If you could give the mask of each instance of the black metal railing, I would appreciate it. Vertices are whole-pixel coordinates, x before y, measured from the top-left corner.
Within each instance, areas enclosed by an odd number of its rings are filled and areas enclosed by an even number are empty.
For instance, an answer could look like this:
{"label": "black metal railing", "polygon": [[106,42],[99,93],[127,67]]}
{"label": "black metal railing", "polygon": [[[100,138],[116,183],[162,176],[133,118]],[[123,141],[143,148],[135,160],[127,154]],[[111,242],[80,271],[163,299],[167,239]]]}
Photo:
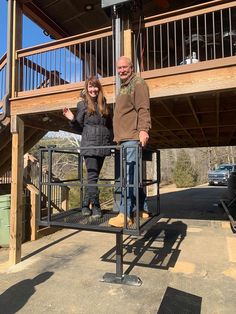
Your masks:
{"label": "black metal railing", "polygon": [[[113,210],[114,206],[109,210],[104,211],[103,217],[92,221],[88,218],[82,216],[81,209],[84,189],[89,186],[98,186],[100,189],[113,187],[114,203],[116,196],[121,194],[121,190],[124,197],[124,203],[126,222],[122,231],[127,234],[140,234],[142,229],[153,217],[157,217],[160,213],[158,200],[152,211],[152,217],[144,222],[139,216],[140,207],[139,200],[139,189],[146,186],[157,185],[157,198],[159,201],[159,183],[160,179],[159,172],[159,151],[154,151],[148,154],[156,156],[157,165],[155,166],[156,172],[151,179],[143,179],[143,167],[142,169],[143,155],[141,146],[135,145],[136,154],[136,174],[134,177],[134,182],[127,182],[127,165],[126,158],[127,148],[120,146],[98,147],[90,147],[91,149],[98,148],[112,149],[114,158],[119,152],[119,161],[116,161],[118,168],[119,178],[103,178],[96,184],[89,184],[84,176],[84,161],[78,149],[68,148],[58,148],[52,147],[40,149],[40,168],[42,169],[44,164],[48,164],[48,179],[46,183],[43,179],[41,170],[39,177],[40,195],[47,189],[48,201],[48,209],[47,216],[42,216],[42,212],[40,212],[40,220],[39,224],[46,225],[66,227],[80,229],[116,233],[119,228],[109,226],[108,221],[113,216],[118,213]],[[56,186],[63,186],[78,187],[78,198],[80,201],[76,208],[70,208],[68,211],[57,214],[53,213],[51,209],[52,195],[52,189]],[[61,178],[55,181],[52,176],[52,171],[54,156],[56,154],[71,154],[76,155],[78,173],[75,178]],[[127,226],[127,193],[131,187],[134,191],[134,196],[136,200],[136,215],[134,222],[131,226]],[[80,151],[88,148],[79,147]],[[41,195],[39,208],[42,208],[41,199]],[[115,157],[111,167],[114,167]]]}
{"label": "black metal railing", "polygon": [[[216,3],[208,2],[195,6],[147,18],[133,29],[132,45],[134,49],[133,58],[136,72],[140,72],[177,67],[175,73],[183,71],[183,66],[194,63],[216,60],[220,63],[222,59],[236,56],[236,7],[234,1],[219,1]],[[78,83],[83,82],[89,75],[96,75],[100,78],[110,78],[116,76],[115,63],[117,58],[115,54],[115,35],[111,27],[62,39],[34,47],[17,50],[17,83],[16,92],[38,91],[52,87]],[[205,63],[205,67],[211,67],[213,63]],[[232,59],[227,62],[234,63]],[[160,75],[166,75],[162,71]]]}
{"label": "black metal railing", "polygon": [[208,8],[207,13],[201,13],[202,10],[197,11],[196,8],[188,13],[175,15],[170,18],[157,19],[146,23],[144,28],[141,32],[137,30],[134,35],[134,44],[135,50],[134,55],[136,71],[145,71],[176,66],[228,57],[236,55],[236,8],[233,3],[229,3],[227,8],[219,9],[212,7]]}
{"label": "black metal railing", "polygon": [[17,52],[18,64],[18,91],[27,91],[68,84],[77,83],[83,81],[90,75],[97,75],[100,77],[109,77],[114,75],[114,70],[113,66],[114,62],[114,54],[112,33],[108,28],[102,32],[96,31],[92,33],[74,36],[59,40],[28,49],[22,49]]}
{"label": "black metal railing", "polygon": [[[88,147],[80,147],[79,149],[65,148],[61,149],[55,147],[51,147],[40,149],[40,168],[42,169],[44,164],[48,164],[48,181],[43,183],[41,170],[39,180],[40,189],[39,206],[40,211],[39,216],[39,226],[45,226],[62,227],[100,232],[113,233],[116,235],[116,273],[105,273],[103,277],[102,281],[110,283],[115,283],[139,286],[143,283],[140,278],[136,276],[123,273],[123,234],[139,235],[153,226],[160,218],[159,196],[160,166],[159,151],[151,152],[151,156],[156,155],[156,164],[154,168],[156,171],[151,180],[143,180],[143,171],[142,164],[144,155],[142,149],[139,145],[132,145],[124,147],[122,146],[90,147],[90,149],[110,149],[115,158],[118,172],[114,170],[115,178],[105,178],[99,181],[97,185],[99,189],[113,186],[115,190],[122,191],[124,198],[124,228],[113,227],[109,225],[109,219],[118,213],[111,210],[103,211],[103,216],[100,218],[95,218],[83,216],[81,210],[81,203],[79,208],[73,208],[58,214],[53,213],[51,204],[52,186],[61,186],[66,185],[79,187],[80,193],[80,201],[82,201],[83,193],[83,189],[89,186],[94,186],[95,184],[89,184],[84,177],[83,172],[83,159],[79,152],[84,149],[88,150]],[[77,162],[77,167],[78,171],[74,178],[65,178],[55,182],[51,174],[53,165],[54,154],[70,154],[74,155]],[[157,185],[156,203],[152,211],[152,215],[145,220],[140,217],[139,197],[139,189],[149,185]],[[133,189],[135,200],[136,198],[136,214],[132,225],[128,227],[127,220],[127,194],[129,189]],[[127,148],[135,148],[135,159],[136,169],[134,177],[134,182],[128,182],[127,177],[127,173],[128,165],[126,159]],[[41,198],[43,186],[47,187],[48,203],[47,214],[43,215],[42,211]],[[147,160],[150,160],[150,151],[148,155]]]}

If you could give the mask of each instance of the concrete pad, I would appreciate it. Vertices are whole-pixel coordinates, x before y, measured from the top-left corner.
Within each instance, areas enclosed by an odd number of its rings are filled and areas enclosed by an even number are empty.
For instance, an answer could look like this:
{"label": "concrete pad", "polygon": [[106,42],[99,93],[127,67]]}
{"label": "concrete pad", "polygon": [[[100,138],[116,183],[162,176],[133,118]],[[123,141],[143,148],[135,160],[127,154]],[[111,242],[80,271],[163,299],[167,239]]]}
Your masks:
{"label": "concrete pad", "polygon": [[230,314],[234,313],[236,307],[235,292],[236,288],[235,247],[235,236],[229,228],[222,228],[222,223],[226,219],[220,208],[212,206],[220,196],[220,188],[201,187],[168,194],[166,192],[162,204],[162,211],[165,217],[160,221],[142,237],[133,238],[128,236],[124,236],[123,246],[124,254],[124,274],[139,276],[144,283],[139,287],[105,283],[100,281],[106,272],[115,273],[115,235],[66,229],[62,230],[33,242],[24,243],[22,247],[22,263],[7,268],[8,251],[0,249],[0,264],[5,266],[0,267],[0,313],[7,314],[19,313],[23,314],[42,313],[59,314],[64,313],[93,314],[127,314],[172,314],[195,313],[210,314],[215,313]]}
{"label": "concrete pad", "polygon": [[235,280],[236,280],[236,268],[230,268],[226,270],[222,273],[225,275]]}
{"label": "concrete pad", "polygon": [[174,273],[181,273],[186,274],[190,275],[188,274],[192,274],[194,273],[196,268],[194,264],[193,263],[185,262],[178,262],[176,263],[174,268],[170,268],[170,271]]}
{"label": "concrete pad", "polygon": [[202,229],[200,228],[195,228],[197,227],[193,228],[195,227],[191,227],[187,229],[188,233],[190,232],[194,233],[198,233],[202,231]]}
{"label": "concrete pad", "polygon": [[229,257],[229,261],[235,263],[236,263],[236,238],[234,237],[228,237],[226,238],[227,242],[227,246]]}
{"label": "concrete pad", "polygon": [[7,271],[9,267],[9,262],[7,261],[0,264],[0,273],[3,273]]}
{"label": "concrete pad", "polygon": [[226,222],[222,222],[222,228],[225,229],[230,229],[231,227],[230,226],[230,222],[228,221]]}

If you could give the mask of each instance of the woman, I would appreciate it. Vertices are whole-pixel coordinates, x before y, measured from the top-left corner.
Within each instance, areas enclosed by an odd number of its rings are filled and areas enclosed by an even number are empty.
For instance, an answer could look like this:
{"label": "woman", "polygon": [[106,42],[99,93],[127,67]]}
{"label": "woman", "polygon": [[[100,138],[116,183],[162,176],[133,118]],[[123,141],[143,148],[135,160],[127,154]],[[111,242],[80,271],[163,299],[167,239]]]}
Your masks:
{"label": "woman", "polygon": [[[80,153],[84,158],[87,170],[87,178],[88,184],[97,184],[99,176],[105,157],[111,154],[109,148],[88,148],[94,146],[107,146],[111,145],[112,133],[112,120],[109,113],[109,109],[104,97],[102,87],[100,82],[96,77],[92,76],[87,79],[85,83],[85,89],[82,94],[84,99],[77,104],[77,113],[76,118],[69,108],[64,108],[63,113],[66,118],[71,122],[74,129],[81,132],[82,129],[82,136],[81,147],[89,147],[86,149],[81,149]],[[95,218],[100,218],[102,215],[99,200],[99,191],[97,185],[93,186],[88,186],[85,190],[85,194],[82,205],[82,213],[85,217],[91,215]],[[88,207],[92,203],[92,210]]]}

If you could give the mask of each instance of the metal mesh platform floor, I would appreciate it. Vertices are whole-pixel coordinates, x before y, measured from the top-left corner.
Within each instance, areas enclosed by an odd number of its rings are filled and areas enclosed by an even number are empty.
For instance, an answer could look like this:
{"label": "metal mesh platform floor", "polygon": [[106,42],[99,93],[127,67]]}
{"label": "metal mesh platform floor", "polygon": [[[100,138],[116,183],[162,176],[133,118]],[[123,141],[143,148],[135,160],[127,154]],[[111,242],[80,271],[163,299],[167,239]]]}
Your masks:
{"label": "metal mesh platform floor", "polygon": [[[72,228],[91,230],[97,231],[112,232],[120,232],[125,228],[119,228],[111,226],[108,224],[109,219],[117,215],[118,213],[113,211],[107,210],[102,211],[103,214],[101,218],[95,218],[92,216],[83,216],[80,208],[77,209],[69,210],[65,212],[57,214],[53,214],[51,217],[51,221],[47,222],[47,217],[42,218],[42,219],[39,223],[44,225],[47,223],[52,226],[58,226]],[[134,222],[131,226],[127,226],[126,230],[135,231],[139,231],[140,228],[137,228],[137,223],[135,218]],[[151,217],[147,219],[139,218],[139,226],[141,227],[154,218],[155,217]]]}
{"label": "metal mesh platform floor", "polygon": [[114,216],[116,215],[116,213],[109,211],[103,211],[103,213],[102,218],[97,218],[97,219],[92,216],[83,216],[81,212],[81,209],[76,209],[78,210],[73,210],[66,212],[66,216],[62,216],[62,217],[59,215],[61,214],[52,216],[52,220],[54,221],[70,223],[76,223],[84,225],[88,225],[101,226],[110,227],[110,225],[108,223],[109,219]]}

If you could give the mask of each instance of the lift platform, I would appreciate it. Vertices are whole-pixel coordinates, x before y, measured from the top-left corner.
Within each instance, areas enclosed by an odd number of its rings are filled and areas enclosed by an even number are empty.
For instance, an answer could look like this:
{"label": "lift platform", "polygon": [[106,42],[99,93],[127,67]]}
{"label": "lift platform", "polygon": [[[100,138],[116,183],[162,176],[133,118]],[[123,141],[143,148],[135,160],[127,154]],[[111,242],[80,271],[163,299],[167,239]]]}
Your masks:
{"label": "lift platform", "polygon": [[[136,171],[133,184],[127,183],[127,169],[126,154],[127,148],[120,146],[109,146],[113,160],[113,164],[110,172],[115,176],[111,178],[101,178],[97,185],[99,189],[104,188],[108,188],[113,190],[112,194],[114,201],[111,209],[102,210],[103,214],[101,218],[94,219],[93,216],[86,217],[82,215],[81,209],[84,190],[89,185],[84,175],[85,169],[84,160],[80,153],[84,149],[89,149],[84,147],[76,148],[59,148],[55,146],[50,146],[46,148],[40,148],[39,153],[40,172],[39,179],[39,226],[43,226],[65,228],[70,228],[89,231],[111,233],[116,234],[116,273],[106,273],[103,277],[102,281],[107,282],[140,286],[142,283],[141,279],[133,275],[128,275],[123,273],[123,235],[141,236],[146,231],[150,229],[160,218],[160,199],[159,194],[160,172],[160,151],[144,150],[138,145],[135,145],[136,157],[135,161],[136,167]],[[64,186],[75,187],[79,189],[80,203],[78,207],[65,210],[59,208],[56,212],[53,208],[54,201],[54,186]],[[54,164],[57,156],[65,157],[65,155],[70,156],[71,161],[76,167],[76,175],[73,179],[65,177],[54,179],[53,172]],[[150,186],[155,189],[155,200],[149,218],[145,219],[141,218],[139,214],[141,209],[139,197],[140,189],[145,189]],[[125,204],[125,223],[123,228],[111,227],[108,222],[110,218],[117,215],[116,204],[120,202],[121,192],[124,196]],[[136,201],[136,213],[131,226],[127,226],[127,191],[132,187]],[[153,170],[151,168],[152,178],[147,178],[147,171],[146,162],[152,162]],[[47,176],[43,176],[43,169],[47,168]],[[104,146],[98,148],[109,148]],[[90,147],[93,149],[99,147]]]}

